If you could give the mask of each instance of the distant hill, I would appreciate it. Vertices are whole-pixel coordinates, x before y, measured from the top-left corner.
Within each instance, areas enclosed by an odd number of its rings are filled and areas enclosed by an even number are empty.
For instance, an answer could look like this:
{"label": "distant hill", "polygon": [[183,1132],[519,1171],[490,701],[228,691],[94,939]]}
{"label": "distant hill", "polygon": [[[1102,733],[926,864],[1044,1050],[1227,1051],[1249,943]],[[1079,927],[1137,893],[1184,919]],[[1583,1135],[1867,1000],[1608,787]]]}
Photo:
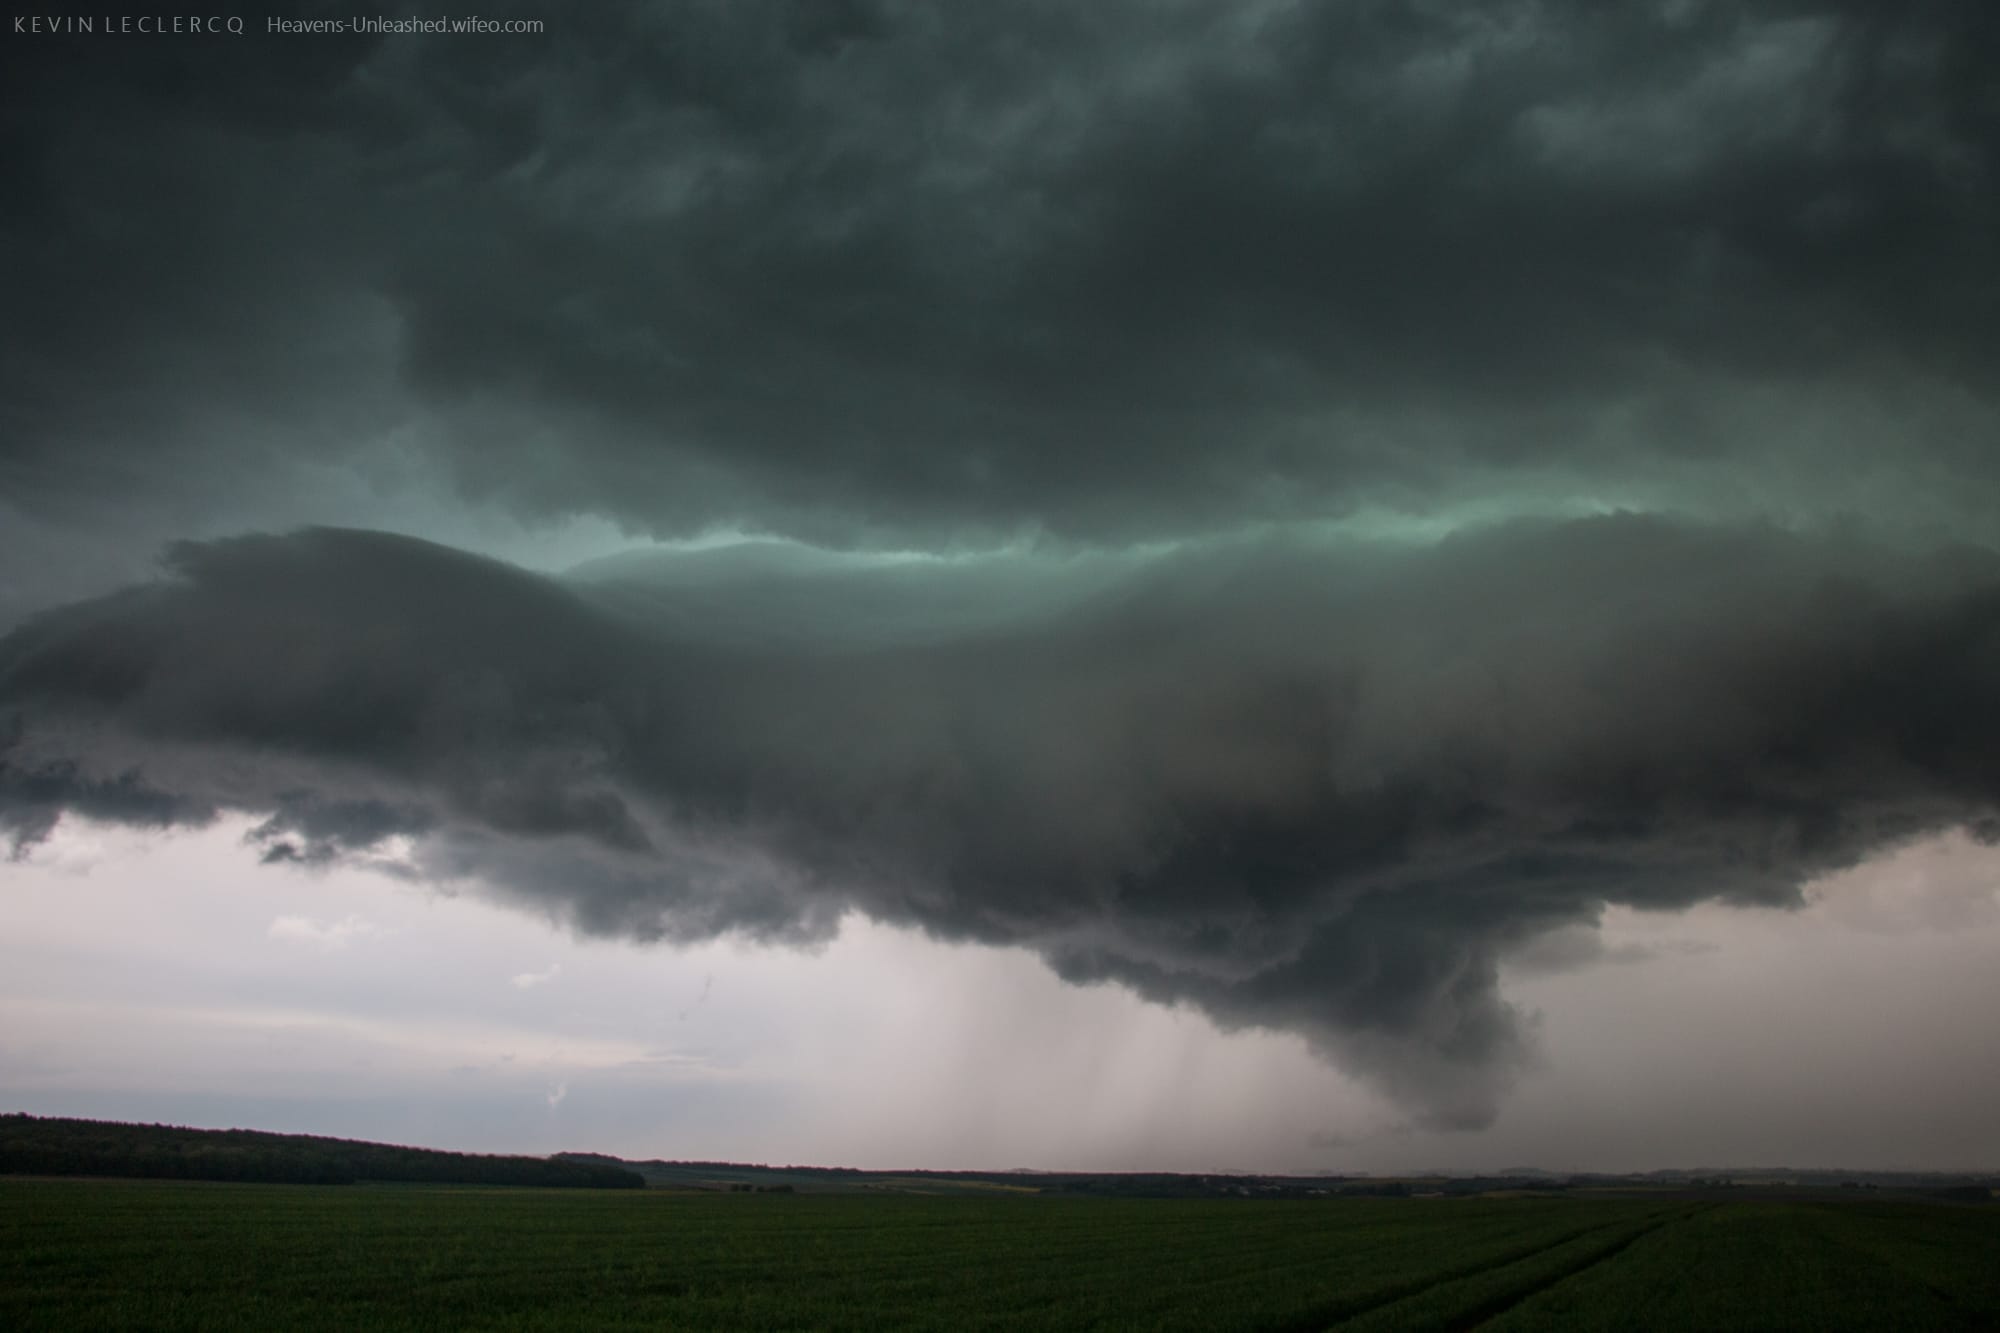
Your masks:
{"label": "distant hill", "polygon": [[1226,1197],[1270,1199],[1444,1197],[1565,1193],[1576,1189],[1591,1193],[1724,1192],[1744,1190],[1821,1195],[1834,1191],[1883,1190],[1904,1198],[1984,1199],[2000,1178],[1980,1173],[1912,1172],[1864,1172],[1786,1169],[1780,1172],[1663,1171],[1617,1175],[1561,1175],[1538,1168],[1519,1168],[1489,1175],[1451,1175],[1440,1172],[1401,1176],[1372,1176],[1126,1172],[867,1170],[851,1168],[676,1160],[628,1160],[596,1153],[560,1153],[559,1160],[624,1168],[642,1175],[651,1187],[697,1192],[1059,1196],[1150,1198]]}
{"label": "distant hill", "polygon": [[1019,1168],[1005,1171],[870,1170],[842,1167],[787,1166],[703,1161],[627,1160],[594,1153],[561,1153],[559,1160],[618,1166],[640,1173],[652,1187],[702,1192],[887,1194],[1008,1196],[1089,1195],[1132,1198],[1221,1197],[1304,1198],[1341,1194],[1385,1192],[1380,1183],[1327,1176],[1304,1176],[1122,1172],[1046,1172]]}
{"label": "distant hill", "polygon": [[280,1134],[238,1129],[218,1130],[0,1114],[0,1174],[131,1177],[332,1184],[366,1181],[586,1188],[643,1188],[642,1176],[613,1163],[448,1152],[308,1135]]}
{"label": "distant hill", "polygon": [[1162,1198],[1217,1197],[1276,1199],[1442,1197],[1536,1193],[1738,1195],[1820,1197],[1874,1190],[1874,1196],[1984,1204],[2000,1192],[2000,1175],[1977,1172],[1897,1172],[1783,1168],[1560,1175],[1535,1168],[1516,1168],[1496,1175],[1310,1176],[1213,1173],[883,1170],[679,1160],[632,1161],[598,1153],[564,1152],[548,1158],[467,1154],[317,1136],[0,1114],[0,1174],[160,1178],[338,1184],[385,1182],[634,1189],[647,1186],[680,1191],[770,1194],[860,1194]]}

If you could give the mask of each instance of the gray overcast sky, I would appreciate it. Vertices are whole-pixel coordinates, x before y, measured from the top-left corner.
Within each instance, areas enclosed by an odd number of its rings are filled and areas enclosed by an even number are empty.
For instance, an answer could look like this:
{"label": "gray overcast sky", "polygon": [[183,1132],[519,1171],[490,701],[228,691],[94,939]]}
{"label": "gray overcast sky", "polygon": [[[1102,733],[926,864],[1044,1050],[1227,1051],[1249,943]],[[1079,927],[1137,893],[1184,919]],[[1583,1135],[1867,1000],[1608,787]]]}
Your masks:
{"label": "gray overcast sky", "polygon": [[2000,421],[1991,372],[2000,340],[2000,18],[1986,3],[1292,4],[910,5],[861,0],[516,12],[543,32],[415,35],[242,33],[27,32],[5,47],[0,340],[0,829],[11,842],[0,1084],[25,1105],[505,1145],[951,1166],[1661,1165],[1679,1161],[1991,1162],[2000,1052],[1984,1024],[2000,959]]}

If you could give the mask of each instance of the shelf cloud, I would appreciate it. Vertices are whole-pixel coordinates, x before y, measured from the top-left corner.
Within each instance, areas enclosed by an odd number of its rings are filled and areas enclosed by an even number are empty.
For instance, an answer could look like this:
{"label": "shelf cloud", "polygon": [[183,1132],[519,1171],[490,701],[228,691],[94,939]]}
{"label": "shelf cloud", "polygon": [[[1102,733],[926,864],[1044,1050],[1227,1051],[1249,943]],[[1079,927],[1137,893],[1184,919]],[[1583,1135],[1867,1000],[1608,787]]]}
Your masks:
{"label": "shelf cloud", "polygon": [[551,579],[406,538],[328,529],[179,548],[163,579],[41,617],[0,644],[0,702],[13,720],[0,787],[18,843],[31,843],[65,809],[138,824],[199,821],[218,810],[273,811],[252,838],[306,863],[367,852],[398,836],[420,876],[475,880],[590,932],[689,941],[726,933],[797,943],[825,937],[849,909],[940,936],[1033,948],[1064,976],[1200,1006],[1223,1023],[1292,1029],[1444,1124],[1480,1124],[1532,1046],[1532,1030],[1498,993],[1499,960],[1544,933],[1593,921],[1605,905],[1798,904],[1801,882],[1927,832],[1961,826],[1994,835],[1992,747],[2000,738],[2000,564],[1991,554],[1911,555],[1845,540],[1626,517],[1505,526],[1412,549],[1320,541],[1212,542],[1097,575],[1089,597],[942,628],[861,614],[901,580],[900,606],[950,605],[952,588],[993,584],[977,561],[881,566],[772,562],[758,546],[647,557]]}
{"label": "shelf cloud", "polygon": [[[1798,905],[1805,882],[1940,830],[2000,837],[2000,402],[1998,9],[1986,3],[1189,3],[923,5],[856,1],[647,5],[551,15],[535,38],[421,42],[373,34],[149,44],[48,32],[0,52],[8,267],[0,341],[0,825],[24,855],[66,815],[161,829],[252,815],[251,856],[296,869],[353,861],[424,882],[461,881],[594,934],[652,940],[824,941],[846,914],[1035,952],[1062,976],[1300,1036],[1434,1126],[1483,1126],[1536,1053],[1536,1023],[1501,993],[1504,960],[1581,958],[1606,906]],[[589,535],[588,562],[523,555],[548,533]]]}

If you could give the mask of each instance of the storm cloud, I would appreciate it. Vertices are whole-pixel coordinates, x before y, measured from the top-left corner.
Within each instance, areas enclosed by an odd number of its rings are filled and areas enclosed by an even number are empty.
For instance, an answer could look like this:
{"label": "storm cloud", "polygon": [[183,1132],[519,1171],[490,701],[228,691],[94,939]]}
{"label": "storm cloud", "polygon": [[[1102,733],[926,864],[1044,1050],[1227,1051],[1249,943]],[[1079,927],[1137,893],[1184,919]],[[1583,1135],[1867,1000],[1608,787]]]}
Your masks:
{"label": "storm cloud", "polygon": [[8,274],[6,491],[23,510],[79,506],[90,477],[125,478],[194,531],[221,505],[274,508],[343,467],[385,492],[418,485],[536,519],[591,513],[660,537],[729,526],[844,546],[1170,538],[1261,519],[1662,505],[1744,517],[1883,509],[1987,539],[2000,490],[1995,454],[1996,111],[1986,73],[2000,54],[2000,24],[1985,4],[1506,4],[908,6],[674,3],[564,16],[533,41],[420,43],[373,36],[152,47],[56,38],[9,52],[7,244],[38,259]]}
{"label": "storm cloud", "polygon": [[167,42],[43,32],[2,52],[0,236],[16,262],[0,278],[0,823],[24,855],[67,814],[161,829],[252,814],[251,855],[297,868],[356,860],[428,882],[464,882],[597,935],[814,943],[852,910],[940,937],[1030,948],[1061,975],[1303,1037],[1437,1126],[1482,1125],[1534,1053],[1534,1023],[1500,992],[1501,963],[1584,938],[1606,906],[1795,905],[1809,879],[1946,828],[1994,837],[2000,713],[2000,422],[1990,373],[2000,351],[2000,13],[1986,3],[1715,3],[921,5],[683,2],[545,14],[543,33],[435,41],[366,34]]}
{"label": "storm cloud", "polygon": [[[1517,524],[1401,550],[1337,541],[1224,541],[1097,571],[1090,593],[1051,604],[1006,604],[981,560],[873,562],[748,546],[610,562],[553,580],[405,538],[331,529],[181,548],[161,581],[41,617],[0,647],[0,702],[15,719],[0,781],[18,837],[32,840],[58,805],[134,823],[190,820],[220,808],[275,812],[252,836],[286,860],[360,853],[404,837],[417,874],[479,882],[588,931],[685,940],[731,931],[783,942],[824,938],[847,909],[945,937],[1033,948],[1064,976],[1196,1004],[1223,1022],[1293,1029],[1443,1124],[1482,1124],[1532,1040],[1496,986],[1500,958],[1547,931],[1592,922],[1607,903],[1666,909],[1709,899],[1787,906],[1805,880],[1943,827],[1993,831],[2000,716],[2000,560],[1984,552],[1916,556],[1861,542],[1619,516],[1564,524]],[[939,629],[865,614],[889,584],[910,604],[984,587],[992,615]]]}

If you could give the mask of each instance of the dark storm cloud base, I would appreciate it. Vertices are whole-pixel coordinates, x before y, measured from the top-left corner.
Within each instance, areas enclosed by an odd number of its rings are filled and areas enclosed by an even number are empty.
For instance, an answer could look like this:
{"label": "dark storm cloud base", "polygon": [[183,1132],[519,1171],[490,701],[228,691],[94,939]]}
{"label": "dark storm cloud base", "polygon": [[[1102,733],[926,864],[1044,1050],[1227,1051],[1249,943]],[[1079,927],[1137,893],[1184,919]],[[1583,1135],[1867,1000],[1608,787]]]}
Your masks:
{"label": "dark storm cloud base", "polygon": [[[594,931],[653,938],[821,939],[850,908],[954,938],[1029,946],[1064,975],[1295,1032],[1443,1125],[1487,1120],[1532,1035],[1495,983],[1508,951],[1615,904],[1794,903],[1803,880],[1932,829],[1993,830],[2000,720],[2000,426],[1990,369],[2000,358],[2000,7],[1982,0],[1607,4],[728,3],[503,12],[547,21],[535,37],[108,40],[42,32],[0,49],[1,239],[0,515],[0,818],[25,847],[67,813],[162,828],[248,811],[265,860],[316,864],[354,855],[425,878],[465,876]],[[553,579],[376,528],[471,544],[496,519],[656,536],[741,532],[813,542],[631,557]],[[118,592],[163,538],[290,530],[179,547],[163,580]]]}
{"label": "dark storm cloud base", "polygon": [[2000,431],[1990,390],[2000,312],[2000,110],[1990,92],[2000,21],[1988,3],[1521,4],[1012,4],[938,7],[857,3],[666,4],[564,13],[540,37],[489,42],[344,37],[137,45],[45,38],[6,51],[7,245],[37,261],[9,272],[0,485],[22,506],[247,504],[310,465],[384,468],[380,448],[437,471],[455,494],[542,518],[589,512],[659,535],[731,524],[834,544],[978,544],[1022,532],[1119,541],[1382,506],[1421,513],[1497,497],[1528,507],[1575,498],[1711,512],[1868,510],[1994,536]]}
{"label": "dark storm cloud base", "polygon": [[[952,939],[1029,946],[1072,981],[1117,981],[1155,1000],[1193,1002],[1222,1022],[1291,1029],[1444,1125],[1481,1124],[1527,1051],[1528,1031],[1496,987],[1507,950],[1618,903],[1665,909],[1707,900],[1790,905],[1802,881],[1929,830],[1994,827],[2000,704],[2000,561],[1980,552],[1921,557],[1845,540],[1625,516],[1564,524],[1517,524],[1418,548],[1329,541],[1220,541],[1079,576],[1093,591],[1048,605],[994,595],[1006,558],[876,564],[774,560],[758,546],[620,562],[561,581],[405,538],[330,529],[180,548],[164,580],[45,615],[0,643],[0,698],[11,736],[0,764],[1,816],[26,844],[66,811],[142,825],[200,822],[222,808],[255,813],[265,859],[319,862],[411,838],[410,874],[472,878],[593,932],[688,940],[734,931],[776,941],[823,938],[848,909]],[[881,618],[883,604],[944,605],[980,592],[995,614],[931,632]]]}

